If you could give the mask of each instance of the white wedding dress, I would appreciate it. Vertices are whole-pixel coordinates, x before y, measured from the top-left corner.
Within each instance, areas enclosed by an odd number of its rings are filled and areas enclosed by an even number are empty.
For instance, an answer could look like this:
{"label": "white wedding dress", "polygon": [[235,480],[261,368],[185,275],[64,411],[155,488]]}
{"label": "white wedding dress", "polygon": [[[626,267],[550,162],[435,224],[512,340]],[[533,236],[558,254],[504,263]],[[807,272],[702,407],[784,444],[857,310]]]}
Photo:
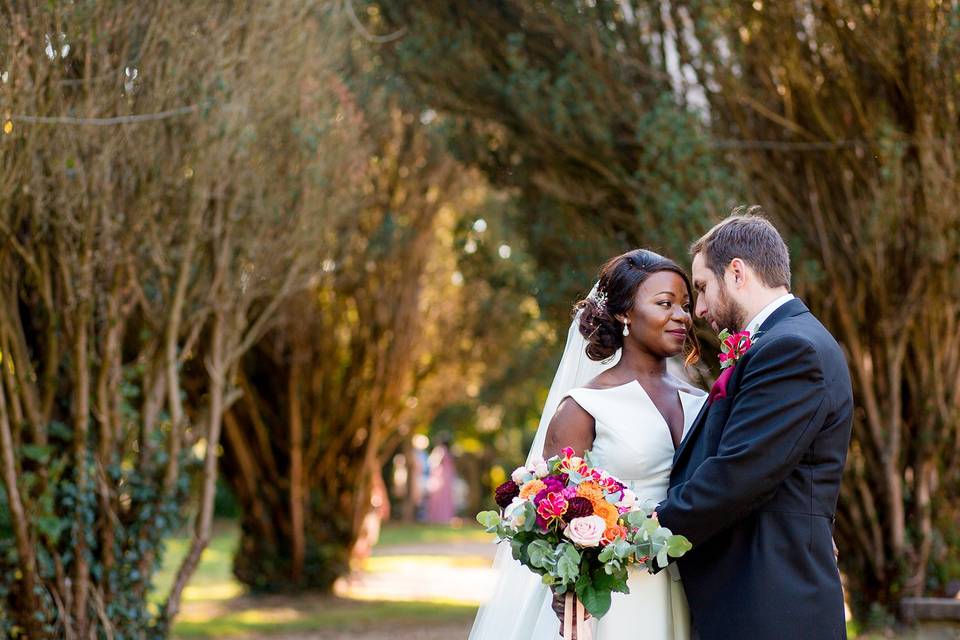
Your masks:
{"label": "white wedding dress", "polygon": [[[567,394],[595,418],[596,436],[593,445],[593,462],[625,483],[636,493],[641,502],[649,499],[658,502],[666,498],[675,447],[667,423],[640,383],[635,381],[607,389],[576,388]],[[649,640],[688,640],[690,636],[690,622],[686,599],[674,564],[668,570],[652,575],[644,571],[632,570],[628,583],[630,594],[613,593],[610,611],[593,624],[593,640],[626,640],[634,637]],[[684,412],[684,436],[689,429],[706,400],[707,395],[695,395],[680,391],[679,396]],[[538,640],[552,640],[557,637],[557,619],[548,604],[543,631],[538,627],[532,637]]]}
{"label": "white wedding dress", "polygon": [[[600,363],[590,361],[583,355],[584,343],[575,318],[569,330],[566,348],[547,400],[540,425],[527,462],[541,454],[549,421],[562,399],[569,396],[594,417],[596,437],[592,446],[592,461],[628,485],[642,501],[649,499],[659,502],[666,497],[675,448],[667,423],[640,383],[636,381],[605,389],[592,389],[582,386],[606,368],[613,366],[618,358]],[[601,619],[589,621],[593,640],[690,640],[691,630],[687,602],[674,564],[655,575],[639,570],[632,570],[628,581],[630,594],[613,593],[611,609]],[[494,596],[480,608],[469,640],[555,640],[560,637],[559,620],[551,608],[552,594],[536,575],[511,558],[508,545],[503,545],[493,566],[500,575]],[[680,391],[679,395],[684,413],[684,436],[688,432],[707,399],[706,394],[692,394]]]}

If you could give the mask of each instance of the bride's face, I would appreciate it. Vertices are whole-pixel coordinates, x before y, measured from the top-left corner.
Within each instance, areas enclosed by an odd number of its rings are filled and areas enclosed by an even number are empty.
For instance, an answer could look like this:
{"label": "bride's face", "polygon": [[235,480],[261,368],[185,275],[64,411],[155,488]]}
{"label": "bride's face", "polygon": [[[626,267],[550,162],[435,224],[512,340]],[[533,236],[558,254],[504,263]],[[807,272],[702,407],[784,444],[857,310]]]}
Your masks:
{"label": "bride's face", "polygon": [[635,297],[633,307],[626,315],[630,330],[630,335],[626,340],[633,340],[644,350],[657,356],[672,357],[681,353],[692,323],[688,291],[683,279],[676,273],[669,271],[662,271],[651,274],[638,288]]}

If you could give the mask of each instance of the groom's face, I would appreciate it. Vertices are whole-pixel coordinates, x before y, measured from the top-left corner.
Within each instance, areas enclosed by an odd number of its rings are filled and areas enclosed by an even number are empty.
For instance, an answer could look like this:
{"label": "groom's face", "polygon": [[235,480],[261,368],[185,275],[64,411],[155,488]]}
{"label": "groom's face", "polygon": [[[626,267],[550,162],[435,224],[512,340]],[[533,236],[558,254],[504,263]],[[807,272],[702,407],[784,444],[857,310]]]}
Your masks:
{"label": "groom's face", "polygon": [[745,320],[745,312],[743,308],[731,295],[725,280],[720,278],[707,266],[706,261],[702,253],[697,253],[694,257],[692,268],[693,285],[697,295],[695,315],[710,324],[714,331],[719,332],[724,329],[735,331],[741,330]]}

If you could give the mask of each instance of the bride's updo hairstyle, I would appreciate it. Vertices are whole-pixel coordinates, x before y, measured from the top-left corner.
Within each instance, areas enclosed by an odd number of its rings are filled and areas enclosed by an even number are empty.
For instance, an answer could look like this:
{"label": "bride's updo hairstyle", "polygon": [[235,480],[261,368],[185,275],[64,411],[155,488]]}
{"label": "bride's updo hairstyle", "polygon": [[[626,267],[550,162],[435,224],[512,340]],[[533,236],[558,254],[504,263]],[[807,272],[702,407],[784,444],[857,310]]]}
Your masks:
{"label": "bride's updo hairstyle", "polygon": [[[642,249],[636,249],[611,259],[601,268],[596,293],[578,302],[575,306],[575,311],[580,313],[579,330],[587,341],[586,354],[591,360],[600,361],[610,358],[624,345],[623,330],[624,324],[616,318],[624,315],[632,309],[638,288],[651,274],[663,271],[670,271],[680,276],[684,282],[692,305],[693,300],[692,287],[688,276],[682,268],[673,261],[654,252]],[[699,360],[699,343],[691,324],[685,345],[685,363],[688,367]]]}

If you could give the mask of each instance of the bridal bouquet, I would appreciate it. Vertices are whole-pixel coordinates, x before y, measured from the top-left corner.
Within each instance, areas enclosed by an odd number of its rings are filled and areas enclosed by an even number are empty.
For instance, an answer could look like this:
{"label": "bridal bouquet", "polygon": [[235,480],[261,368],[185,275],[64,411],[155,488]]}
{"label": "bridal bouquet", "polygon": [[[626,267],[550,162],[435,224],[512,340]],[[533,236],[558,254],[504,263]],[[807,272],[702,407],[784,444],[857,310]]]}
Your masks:
{"label": "bridal bouquet", "polygon": [[639,505],[637,497],[626,485],[591,463],[589,452],[581,459],[568,447],[559,455],[515,470],[510,479],[495,489],[495,500],[501,510],[480,512],[477,521],[502,542],[510,542],[513,557],[534,572],[557,593],[573,594],[590,614],[599,618],[609,610],[612,592],[628,593],[628,567],[637,566],[652,569],[655,557],[660,566],[666,566],[669,557],[682,557],[692,546],[686,538],[660,526],[652,505]]}

